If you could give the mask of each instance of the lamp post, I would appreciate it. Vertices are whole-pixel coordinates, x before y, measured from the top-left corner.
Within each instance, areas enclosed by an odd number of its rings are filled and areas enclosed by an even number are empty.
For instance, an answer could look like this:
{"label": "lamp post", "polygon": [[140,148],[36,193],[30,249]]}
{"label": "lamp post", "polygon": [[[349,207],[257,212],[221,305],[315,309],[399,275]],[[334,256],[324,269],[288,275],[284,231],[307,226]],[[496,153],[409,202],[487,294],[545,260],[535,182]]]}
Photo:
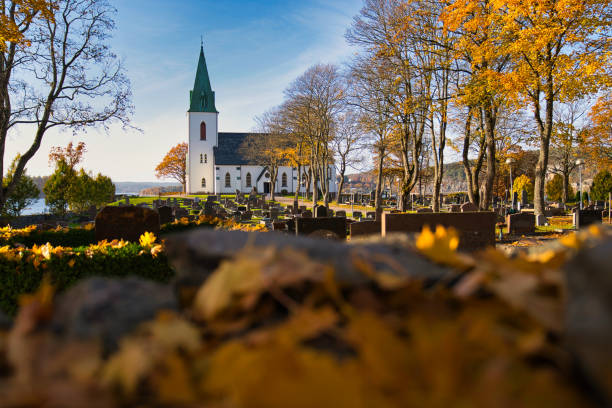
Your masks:
{"label": "lamp post", "polygon": [[349,177],[347,180],[349,184],[350,185],[351,185],[350,189],[351,195],[351,217],[353,213],[354,199],[354,193],[351,179]]}
{"label": "lamp post", "polygon": [[510,183],[509,189],[510,193],[510,195],[511,209],[514,210],[513,190],[512,170],[512,165],[515,161],[511,158],[507,158],[505,162],[509,167]]}
{"label": "lamp post", "polygon": [[398,177],[396,177],[397,188],[396,199],[396,209],[399,209],[400,195],[400,178]]}
{"label": "lamp post", "polygon": [[578,168],[579,172],[579,188],[580,210],[584,209],[583,208],[583,201],[582,180],[582,168],[584,164],[584,160],[580,159],[579,159],[575,162]]}

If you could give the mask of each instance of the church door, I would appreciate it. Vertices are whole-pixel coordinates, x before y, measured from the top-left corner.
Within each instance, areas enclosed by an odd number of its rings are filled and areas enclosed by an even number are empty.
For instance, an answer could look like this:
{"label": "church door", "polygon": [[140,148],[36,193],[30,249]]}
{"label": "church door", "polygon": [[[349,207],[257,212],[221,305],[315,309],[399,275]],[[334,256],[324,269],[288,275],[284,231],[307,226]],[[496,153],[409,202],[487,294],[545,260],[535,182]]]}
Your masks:
{"label": "church door", "polygon": [[265,182],[263,183],[264,189],[264,194],[269,194],[270,192],[270,182]]}

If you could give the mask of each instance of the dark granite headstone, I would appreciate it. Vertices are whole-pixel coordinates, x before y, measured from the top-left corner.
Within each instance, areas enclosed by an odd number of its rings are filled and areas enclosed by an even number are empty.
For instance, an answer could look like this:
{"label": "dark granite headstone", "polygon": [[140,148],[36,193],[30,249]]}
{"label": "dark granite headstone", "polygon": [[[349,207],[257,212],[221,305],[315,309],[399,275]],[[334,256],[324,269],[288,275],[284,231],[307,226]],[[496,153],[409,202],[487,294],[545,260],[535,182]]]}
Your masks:
{"label": "dark granite headstone", "polygon": [[462,204],[460,208],[461,212],[475,212],[479,211],[479,207],[474,204],[470,202],[465,202],[467,203]]}
{"label": "dark granite headstone", "polygon": [[172,208],[167,206],[162,206],[158,208],[158,211],[161,225],[165,224],[170,223],[173,221]]}
{"label": "dark granite headstone", "polygon": [[447,227],[454,227],[460,234],[459,250],[470,251],[482,249],[491,246],[495,246],[495,230],[496,214],[493,212],[467,212],[465,213],[396,214],[384,213],[381,228],[382,236],[398,232],[411,233],[416,233],[421,231],[426,224],[433,230],[438,224]]}
{"label": "dark granite headstone", "polygon": [[602,210],[576,210],[573,214],[573,224],[576,229],[578,229],[597,223],[602,223]]}
{"label": "dark granite headstone", "polygon": [[350,233],[351,238],[355,237],[370,236],[376,235],[379,236],[381,235],[381,221],[363,221],[361,222],[357,222],[351,223],[349,227]]}
{"label": "dark granite headstone", "polygon": [[119,239],[123,239],[127,241],[138,242],[141,235],[146,232],[151,232],[159,236],[160,224],[159,214],[155,211],[150,209],[132,206],[120,207],[106,206],[97,215],[95,221],[95,232],[97,241]]}
{"label": "dark granite headstone", "polygon": [[326,207],[322,205],[317,205],[319,206],[315,206],[314,213],[316,218],[324,218],[328,216],[328,212]]}
{"label": "dark granite headstone", "polygon": [[338,217],[346,218],[346,211],[342,210],[338,210],[337,212],[336,210],[335,216]]}
{"label": "dark granite headstone", "polygon": [[180,207],[176,207],[178,208],[175,208],[174,213],[175,218],[178,219],[186,217],[189,215],[188,211],[185,209]]}
{"label": "dark granite headstone", "polygon": [[346,220],[343,218],[327,217],[329,218],[296,218],[296,235],[307,235],[312,237],[329,238],[344,240],[347,233]]}
{"label": "dark granite headstone", "polygon": [[506,220],[508,227],[509,234],[533,234],[535,231],[535,215],[531,213],[519,213],[507,215]]}

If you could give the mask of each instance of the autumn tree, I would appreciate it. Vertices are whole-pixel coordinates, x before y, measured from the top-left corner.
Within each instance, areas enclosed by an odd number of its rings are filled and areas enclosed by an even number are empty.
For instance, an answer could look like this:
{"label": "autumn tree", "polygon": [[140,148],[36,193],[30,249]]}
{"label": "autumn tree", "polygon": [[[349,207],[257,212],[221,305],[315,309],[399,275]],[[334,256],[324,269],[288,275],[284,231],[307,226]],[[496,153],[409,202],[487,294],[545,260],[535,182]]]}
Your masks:
{"label": "autumn tree", "polygon": [[598,172],[593,181],[590,190],[591,198],[595,200],[607,200],[611,192],[612,194],[612,174],[606,170]]}
{"label": "autumn tree", "polygon": [[[15,0],[0,2],[0,151],[5,152],[7,140],[18,132],[32,141],[18,161],[11,182],[2,184],[0,191],[0,210],[4,205],[7,198],[19,182],[27,163],[37,153],[48,130],[53,128],[77,131],[92,127],[108,128],[112,123],[128,126],[133,109],[129,81],[124,73],[123,64],[112,51],[109,45],[110,34],[114,28],[114,18],[116,11],[107,0]],[[4,153],[0,157],[0,178],[4,173]]]}
{"label": "autumn tree", "polygon": [[[349,104],[355,107],[359,115],[359,124],[363,133],[362,142],[366,148],[372,152],[375,162],[375,172],[377,176],[375,194],[375,207],[378,212],[382,207],[381,193],[383,188],[383,178],[386,172],[386,163],[391,162],[389,155],[392,148],[391,140],[392,136],[392,113],[393,109],[390,103],[389,93],[393,91],[385,80],[385,75],[382,71],[386,68],[379,60],[370,58],[366,56],[359,56],[353,59],[348,75],[349,87]],[[394,178],[402,173],[395,173]]]}
{"label": "autumn tree", "polygon": [[599,97],[589,112],[589,116],[591,123],[584,134],[584,137],[580,146],[580,150],[585,153],[598,168],[603,168],[612,169],[612,91],[608,90],[604,94]]}
{"label": "autumn tree", "polygon": [[311,183],[313,194],[313,207],[318,203],[320,188],[324,204],[328,206],[330,198],[330,185],[336,181],[331,178],[331,167],[334,163],[332,144],[337,117],[343,110],[345,106],[345,83],[337,67],[333,65],[320,64],[310,67],[285,90],[285,114],[284,119],[297,135],[303,138],[310,154],[310,164],[309,169],[312,178]]}
{"label": "autumn tree", "polygon": [[332,140],[332,147],[335,157],[336,170],[340,180],[337,193],[337,200],[339,200],[343,190],[345,176],[348,168],[362,160],[356,154],[361,148],[360,142],[362,141],[363,133],[363,129],[359,121],[358,113],[352,111],[349,111],[339,116],[334,129],[334,136]]}
{"label": "autumn tree", "polygon": [[268,111],[256,118],[257,126],[260,133],[248,135],[239,149],[240,153],[251,162],[265,167],[270,175],[270,192],[271,200],[274,202],[279,168],[289,162],[288,158],[292,153],[293,146],[292,141],[284,131],[280,108],[275,108]]}
{"label": "autumn tree", "polygon": [[495,5],[495,12],[501,19],[500,31],[507,39],[504,45],[513,56],[513,67],[505,81],[517,96],[531,105],[538,131],[539,147],[539,156],[536,168],[534,188],[534,207],[536,216],[544,213],[544,186],[549,160],[549,150],[554,128],[554,109],[558,102],[596,92],[602,84],[609,80],[610,50],[609,32],[612,21],[608,0],[556,1],[544,2],[532,0],[524,2],[506,2]]}
{"label": "autumn tree", "polygon": [[182,142],[171,148],[169,152],[164,157],[160,163],[155,167],[155,174],[157,178],[170,178],[179,182],[183,188],[184,193],[186,190],[186,163],[188,151],[188,145],[186,142]]}
{"label": "autumn tree", "polygon": [[391,154],[396,156],[404,170],[401,179],[400,209],[407,210],[410,193],[419,179],[420,161],[422,157],[423,140],[432,103],[431,93],[433,72],[428,64],[422,64],[429,51],[425,47],[421,47],[421,31],[418,25],[411,26],[410,22],[423,23],[418,18],[421,14],[421,2],[413,1],[405,2],[397,0],[366,0],[360,14],[354,18],[353,23],[346,35],[350,44],[360,47],[364,56],[377,61],[383,69],[376,71],[381,74],[380,79],[388,105],[392,109],[389,117],[392,121],[395,151]]}
{"label": "autumn tree", "polygon": [[[546,183],[546,193],[549,201],[554,201],[561,202],[565,203],[570,197],[575,197],[575,194],[571,186],[572,185],[564,186],[564,182],[563,178],[560,174],[556,174]],[[567,198],[563,198],[567,195]]]}
{"label": "autumn tree", "polygon": [[562,202],[566,203],[572,195],[569,191],[569,177],[576,167],[576,161],[579,155],[579,148],[586,133],[586,128],[582,120],[586,112],[585,101],[573,101],[565,104],[560,104],[555,111],[552,137],[551,142],[549,171],[562,177],[563,183]]}

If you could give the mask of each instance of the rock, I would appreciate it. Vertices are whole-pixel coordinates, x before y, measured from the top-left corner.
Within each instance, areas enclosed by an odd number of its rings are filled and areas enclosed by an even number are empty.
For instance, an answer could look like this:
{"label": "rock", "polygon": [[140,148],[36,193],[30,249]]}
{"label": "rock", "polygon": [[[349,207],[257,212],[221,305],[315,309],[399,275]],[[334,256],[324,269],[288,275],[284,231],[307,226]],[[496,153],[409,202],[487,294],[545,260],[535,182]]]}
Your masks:
{"label": "rock", "polygon": [[96,241],[122,239],[133,242],[138,242],[141,235],[145,232],[151,232],[158,236],[160,229],[160,221],[159,214],[155,211],[151,209],[131,206],[123,207],[115,207],[107,206],[100,211],[96,217],[95,223]]}
{"label": "rock", "polygon": [[178,276],[177,284],[199,285],[215,270],[222,260],[229,259],[246,246],[267,248],[274,247],[280,250],[288,248],[305,253],[315,261],[323,262],[333,267],[336,279],[342,284],[360,284],[370,281],[352,260],[359,258],[372,264],[373,269],[397,276],[436,281],[448,277],[451,272],[445,268],[432,264],[408,247],[407,243],[397,244],[388,244],[392,241],[382,241],[346,244],[342,242],[276,234],[217,231],[207,230],[195,230],[175,235],[166,238],[166,252],[172,265]]}
{"label": "rock", "polygon": [[479,211],[479,207],[474,204],[470,202],[465,202],[467,203],[462,204],[460,208],[461,212],[475,212]]}
{"label": "rock", "polygon": [[587,373],[587,377],[595,381],[597,386],[601,390],[606,401],[602,406],[612,406],[612,354],[609,349],[612,342],[612,266],[610,255],[612,251],[612,239],[591,248],[583,248],[564,268],[568,291],[565,325],[567,344],[577,356],[582,369]]}
{"label": "rock", "polygon": [[159,310],[178,310],[178,304],[170,285],[164,285],[138,278],[114,279],[95,277],[81,282],[61,295],[56,302],[52,323],[53,330],[64,337],[75,339],[100,339],[107,351],[112,350],[116,347],[121,337],[135,329],[140,323],[153,319]]}

